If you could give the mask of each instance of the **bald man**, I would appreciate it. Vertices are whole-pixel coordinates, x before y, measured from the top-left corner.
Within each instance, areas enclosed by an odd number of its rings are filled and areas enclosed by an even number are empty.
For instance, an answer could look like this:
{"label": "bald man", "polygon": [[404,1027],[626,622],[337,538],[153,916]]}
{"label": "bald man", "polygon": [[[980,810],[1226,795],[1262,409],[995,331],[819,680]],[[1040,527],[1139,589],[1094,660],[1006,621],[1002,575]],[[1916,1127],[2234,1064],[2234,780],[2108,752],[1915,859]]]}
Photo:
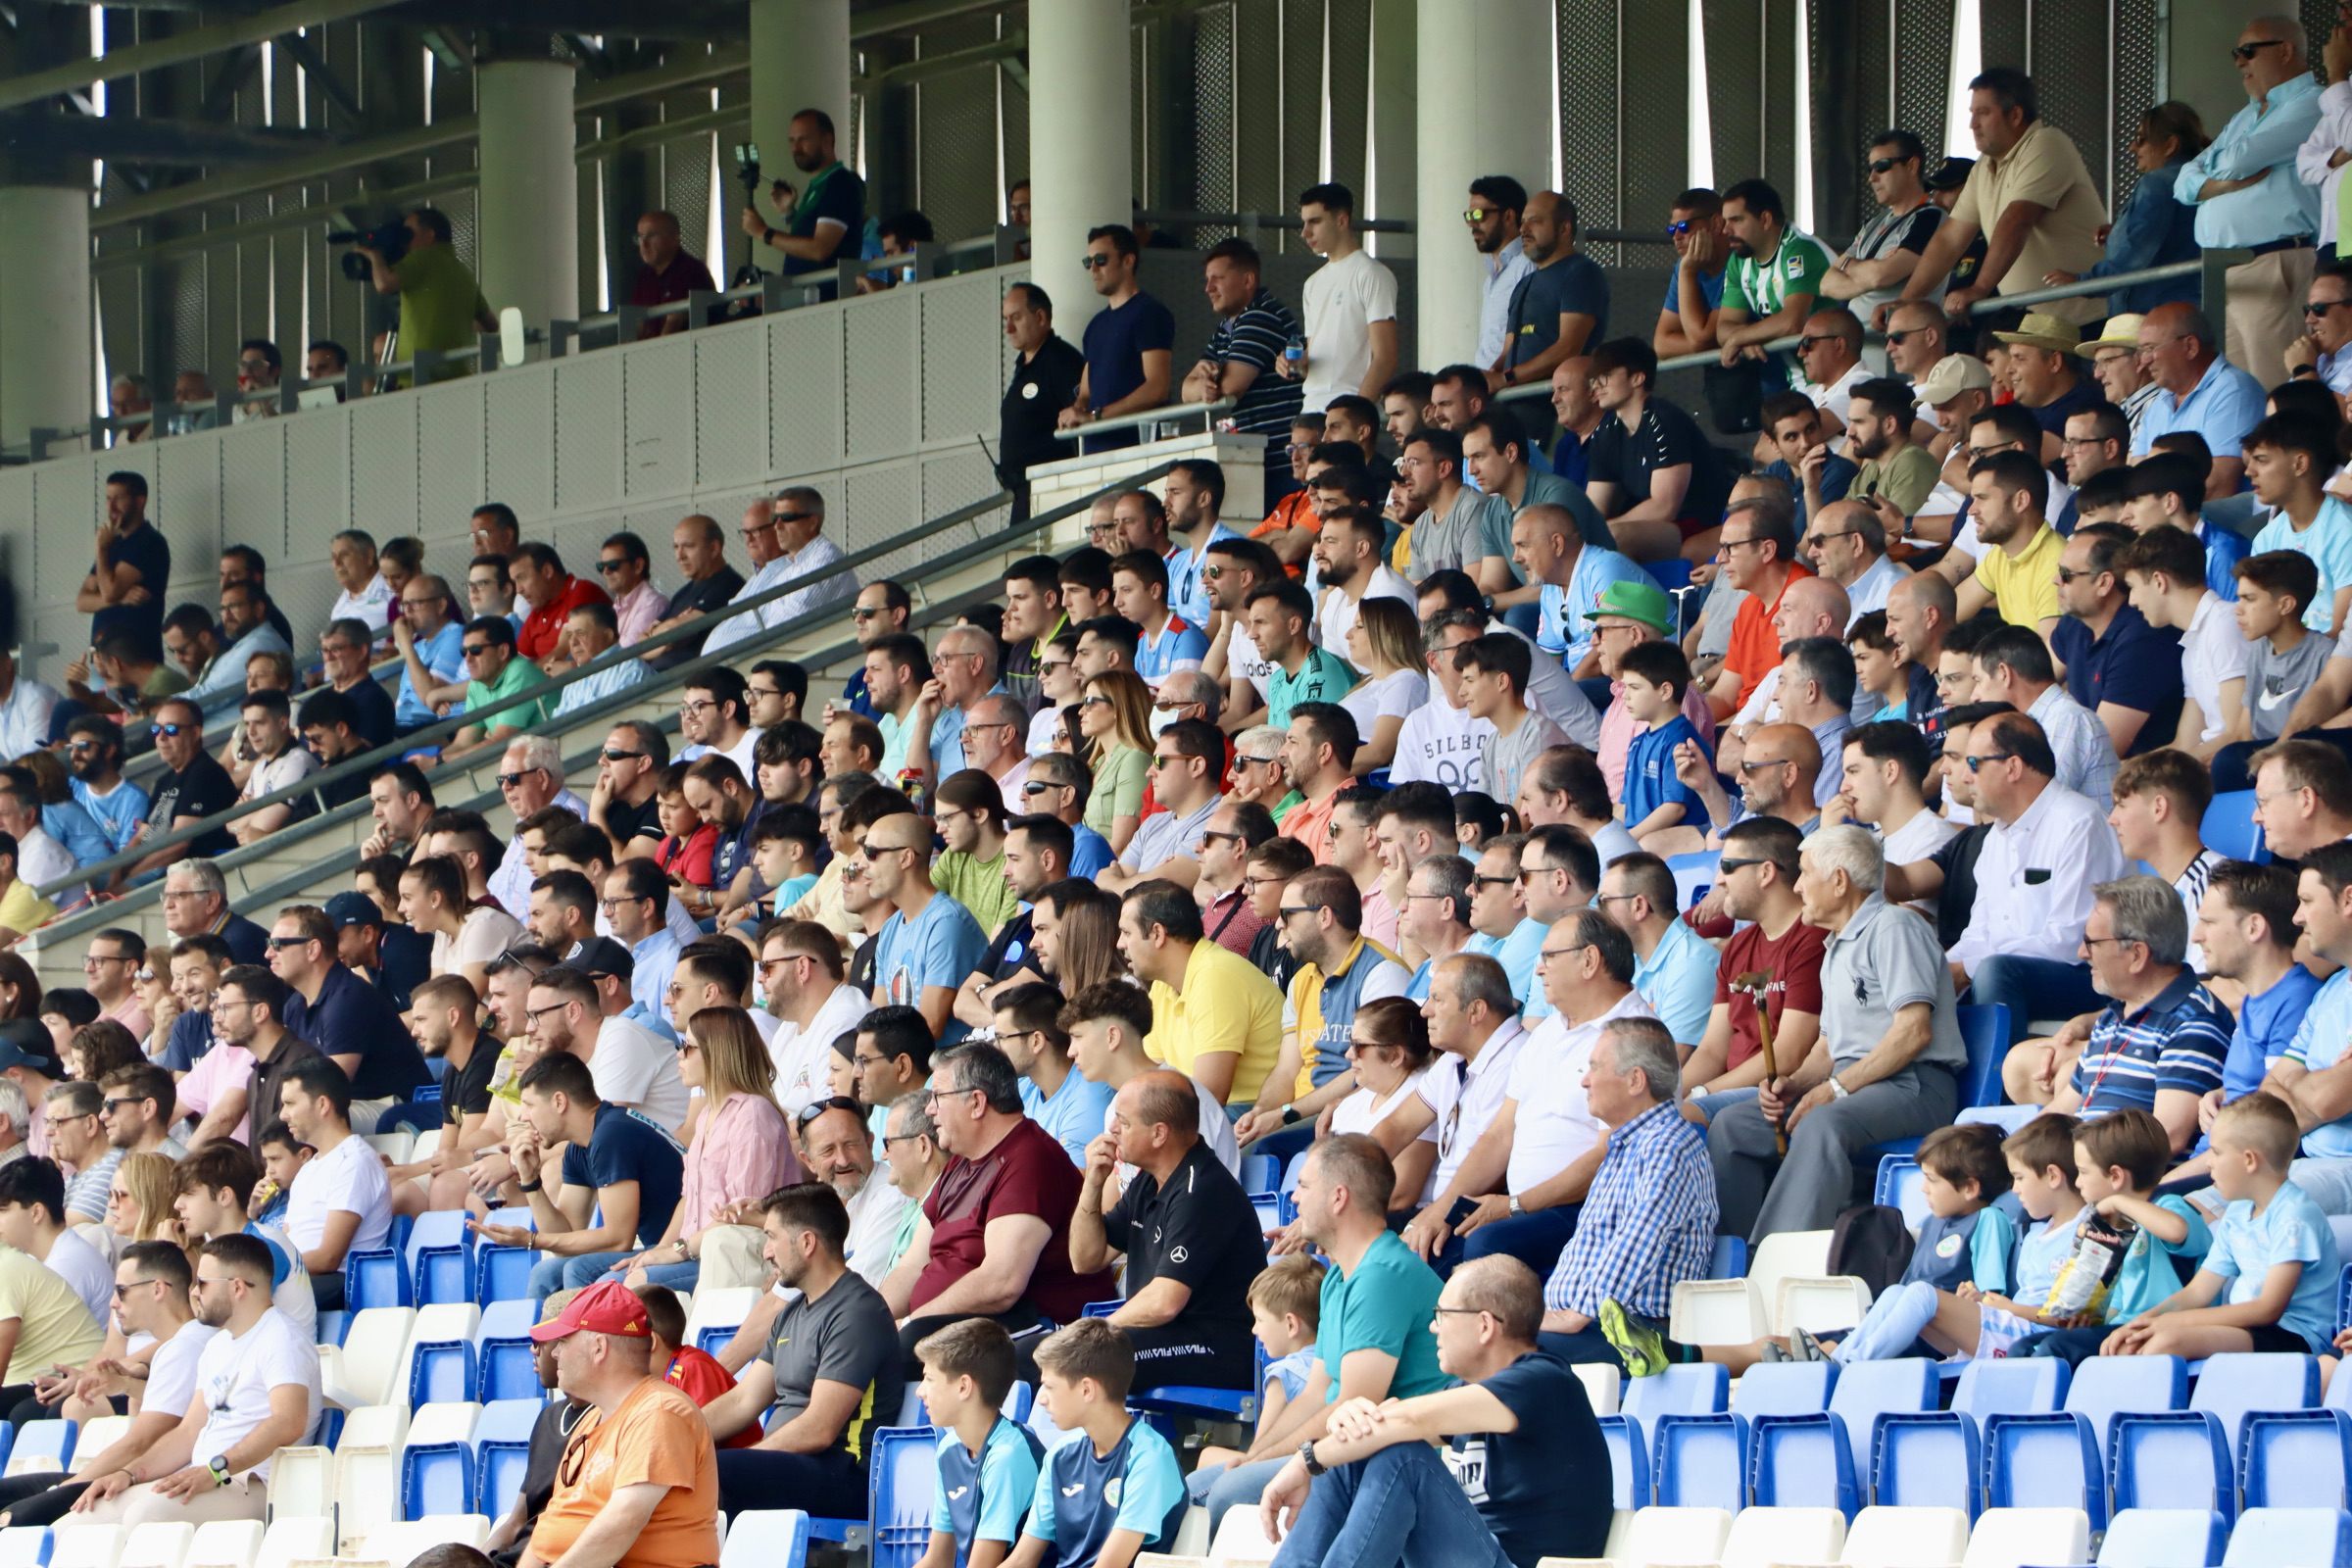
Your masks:
{"label": "bald man", "polygon": [[[1831,637],[1842,640],[1849,615],[1849,603],[1842,587],[1819,577],[1806,577],[1790,582],[1771,622],[1781,645],[1811,637]],[[1765,724],[1779,722],[1783,716],[1778,696],[1783,667],[1776,664],[1724,730],[1716,760],[1718,771],[1735,776],[1752,733]],[[1856,690],[1854,721],[1864,721],[1878,710],[1879,699],[1873,694]]]}
{"label": "bald man", "polygon": [[1823,762],[1821,748],[1810,728],[1794,723],[1772,723],[1761,726],[1749,737],[1740,774],[1741,799],[1737,806],[1730,800],[1713,765],[1696,746],[1686,742],[1676,753],[1677,777],[1699,795],[1709,813],[1710,829],[1702,843],[1694,827],[1673,829],[1644,846],[1662,857],[1721,848],[1723,831],[1738,821],[1759,816],[1774,816],[1796,825],[1802,834],[1810,834],[1820,823],[1815,800]]}
{"label": "bald man", "polygon": [[1825,505],[1813,514],[1800,547],[1821,578],[1845,590],[1849,619],[1838,634],[1842,635],[1865,613],[1886,609],[1889,591],[1911,571],[1887,556],[1886,526],[1872,506],[1855,501],[1838,501]]}

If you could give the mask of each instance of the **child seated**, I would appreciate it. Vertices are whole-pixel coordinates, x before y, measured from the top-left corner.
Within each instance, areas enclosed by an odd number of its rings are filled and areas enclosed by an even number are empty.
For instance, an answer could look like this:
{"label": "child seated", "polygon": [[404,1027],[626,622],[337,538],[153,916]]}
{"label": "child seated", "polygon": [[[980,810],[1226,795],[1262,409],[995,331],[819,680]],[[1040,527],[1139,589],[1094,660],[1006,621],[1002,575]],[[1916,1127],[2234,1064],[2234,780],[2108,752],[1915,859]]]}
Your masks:
{"label": "child seated", "polygon": [[[698,1407],[706,1406],[735,1388],[736,1380],[718,1361],[701,1348],[683,1344],[687,1315],[675,1293],[665,1286],[648,1284],[631,1288],[644,1304],[651,1341],[649,1367],[662,1369],[658,1376],[690,1396]],[[763,1434],[757,1420],[728,1437],[716,1440],[716,1446],[750,1447],[758,1446]]]}
{"label": "child seated", "polygon": [[249,1207],[250,1218],[257,1223],[282,1225],[295,1177],[316,1154],[316,1150],[293,1135],[282,1122],[271,1118],[260,1133],[256,1146],[266,1172],[265,1180],[254,1189]]}
{"label": "child seated", "polygon": [[2339,1260],[2328,1219],[2287,1174],[2300,1139],[2296,1115],[2282,1099],[2258,1091],[2221,1107],[2212,1129],[2212,1174],[2215,1193],[2228,1202],[2206,1257],[2189,1283],[2129,1320],[2103,1343],[2101,1354],[2172,1354],[2194,1360],[2229,1350],[2327,1354],[2331,1348]]}
{"label": "child seated", "polygon": [[1212,1446],[1200,1448],[1196,1468],[1186,1481],[1192,1502],[1205,1502],[1210,1486],[1229,1466],[1282,1457],[1286,1451],[1267,1446],[1289,1402],[1301,1395],[1315,1359],[1323,1271],[1306,1255],[1296,1253],[1277,1259],[1254,1279],[1246,1296],[1252,1314],[1252,1330],[1268,1356],[1253,1441],[1248,1452]]}
{"label": "child seated", "polygon": [[[2077,1220],[2084,1206],[2076,1187],[2074,1140],[2078,1124],[2070,1117],[2044,1113],[2002,1142],[2011,1187],[2030,1217],[2042,1223],[2026,1237],[2019,1250],[2014,1296],[1984,1290],[1972,1278],[1948,1292],[1917,1279],[1884,1292],[1857,1328],[1827,1354],[1839,1363],[1904,1357],[1921,1339],[1945,1358],[1999,1357],[2045,1326],[2038,1313],[2073,1244]],[[1800,1328],[1791,1337],[1791,1354],[1808,1361],[1823,1352],[1819,1342]]]}
{"label": "child seated", "polygon": [[931,1537],[918,1568],[997,1568],[1017,1541],[1024,1516],[1034,1499],[1044,1446],[1032,1432],[1001,1413],[1016,1378],[1016,1352],[1007,1330],[989,1318],[972,1318],[951,1324],[917,1343],[916,1352],[924,1367],[920,1390],[931,1424],[940,1429]]}
{"label": "child seated", "polygon": [[1620,675],[1628,713],[1643,726],[1629,743],[1619,815],[1635,838],[1689,824],[1704,832],[1708,823],[1700,795],[1676,776],[1675,749],[1687,740],[1711,759],[1712,754],[1681,708],[1692,676],[1681,649],[1669,641],[1643,643],[1627,650],[1621,659]]}
{"label": "child seated", "polygon": [[1883,704],[1875,716],[1881,720],[1901,720],[1907,716],[1908,682],[1911,665],[1904,660],[1886,625],[1886,612],[1882,610],[1865,612],[1848,629],[1845,640],[1855,662],[1858,689],[1878,696]]}
{"label": "child seated", "polygon": [[2020,1353],[2060,1358],[2073,1364],[2097,1353],[2115,1324],[2127,1323],[2174,1294],[2180,1286],[2173,1258],[2200,1259],[2210,1248],[2211,1236],[2203,1216],[2181,1196],[2153,1196],[2171,1161],[2171,1135],[2150,1112],[2129,1107],[2081,1125],[2075,1140],[2077,1189],[2087,1206],[2079,1229],[2087,1229],[2098,1218],[2128,1221],[2137,1229],[2115,1270],[2098,1312],[2078,1318],[2076,1325],[2034,1337],[2019,1347]]}
{"label": "child seated", "polygon": [[1134,1350],[1125,1333],[1103,1319],[1082,1318],[1048,1337],[1034,1352],[1040,1375],[1038,1400],[1058,1428],[1082,1435],[1050,1452],[1040,1467],[1034,1497],[1019,1540],[1006,1561],[1010,1568],[1040,1568],[1049,1549],[1056,1553],[1058,1568],[1130,1568],[1138,1552],[1167,1550],[1188,1502],[1177,1457],[1157,1429],[1123,1406],[1134,1376]]}
{"label": "child seated", "polygon": [[2015,1222],[1994,1200],[2013,1187],[1998,1129],[1981,1123],[1938,1128],[1923,1141],[1916,1157],[1922,1171],[1922,1192],[1931,1213],[1921,1228],[1901,1283],[1923,1282],[1938,1290],[1957,1292],[1964,1283],[1997,1296],[2009,1293],[2011,1260],[2018,1242]]}
{"label": "child seated", "polygon": [[665,835],[656,847],[656,859],[664,873],[706,890],[713,884],[713,860],[719,835],[716,823],[707,822],[687,800],[683,789],[686,763],[673,763],[662,771],[658,789],[658,816]]}

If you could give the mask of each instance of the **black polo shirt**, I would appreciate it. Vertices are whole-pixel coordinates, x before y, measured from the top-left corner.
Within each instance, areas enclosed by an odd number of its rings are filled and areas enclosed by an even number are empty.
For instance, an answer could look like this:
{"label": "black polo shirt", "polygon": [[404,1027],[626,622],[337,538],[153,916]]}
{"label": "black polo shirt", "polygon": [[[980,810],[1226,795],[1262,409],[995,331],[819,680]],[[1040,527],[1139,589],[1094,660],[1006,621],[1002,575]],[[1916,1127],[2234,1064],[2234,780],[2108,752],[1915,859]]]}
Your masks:
{"label": "black polo shirt", "polygon": [[[1208,1386],[1249,1387],[1254,1370],[1248,1289],[1267,1264],[1264,1242],[1252,1203],[1204,1140],[1198,1139],[1162,1187],[1148,1172],[1139,1172],[1103,1220],[1106,1241],[1127,1255],[1127,1286],[1130,1298],[1158,1277],[1169,1277],[1190,1288],[1191,1298],[1175,1321],[1146,1333],[1191,1354],[1205,1350],[1227,1376]],[[1139,1368],[1139,1384],[1151,1381]]]}
{"label": "black polo shirt", "polygon": [[603,824],[617,849],[636,839],[658,843],[664,835],[659,819],[659,794],[651,795],[640,805],[634,806],[617,799],[608,802]]}
{"label": "black polo shirt", "polygon": [[1016,360],[1009,383],[1001,402],[999,479],[1008,488],[1021,482],[1028,466],[1077,455],[1075,443],[1055,440],[1057,416],[1074,403],[1087,363],[1080,349],[1054,333],[1027,360]]}
{"label": "black polo shirt", "polygon": [[1689,464],[1692,471],[1678,516],[1708,528],[1720,521],[1733,480],[1723,457],[1685,411],[1654,395],[1646,400],[1638,427],[1630,431],[1615,414],[1605,416],[1587,445],[1587,482],[1609,482],[1618,485],[1617,508],[1620,513],[1651,497],[1651,476],[1659,469]]}
{"label": "black polo shirt", "polygon": [[[686,613],[707,614],[726,606],[742,588],[746,579],[730,565],[722,565],[714,574],[688,582],[668,599],[662,618],[669,619]],[[708,632],[690,634],[658,650],[648,662],[655,669],[667,669],[698,656]]]}

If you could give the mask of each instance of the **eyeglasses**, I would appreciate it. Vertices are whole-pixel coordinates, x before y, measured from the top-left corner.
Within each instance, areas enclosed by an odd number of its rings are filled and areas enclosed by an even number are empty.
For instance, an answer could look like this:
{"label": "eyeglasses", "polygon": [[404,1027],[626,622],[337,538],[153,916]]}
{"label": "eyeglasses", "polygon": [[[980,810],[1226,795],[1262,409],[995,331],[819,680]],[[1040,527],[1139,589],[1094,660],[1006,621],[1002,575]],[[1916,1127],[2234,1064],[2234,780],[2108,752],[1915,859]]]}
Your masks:
{"label": "eyeglasses", "polygon": [[143,1102],[137,1098],[116,1098],[103,1101],[104,1113],[111,1114],[122,1106],[134,1106]]}
{"label": "eyeglasses", "polygon": [[117,955],[85,955],[81,966],[86,971],[105,963],[123,963],[129,961],[126,957]]}
{"label": "eyeglasses", "polygon": [[1090,254],[1082,259],[1081,266],[1090,270],[1106,268],[1112,265],[1114,258],[1107,254]]}
{"label": "eyeglasses", "polygon": [[150,728],[151,736],[157,738],[176,738],[184,733],[201,733],[197,726],[173,721],[154,723]]}
{"label": "eyeglasses", "polygon": [[2251,63],[2257,53],[2266,47],[2286,47],[2285,40],[2269,40],[2265,39],[2235,46],[2230,51],[2231,58],[2240,65]]}
{"label": "eyeglasses", "polygon": [[1523,866],[1519,870],[1517,880],[1523,883],[1532,878],[1564,869],[1545,866]]}
{"label": "eyeglasses", "polygon": [[1189,760],[1183,757],[1154,754],[1149,760],[1147,764],[1148,771],[1155,771],[1164,767],[1177,764]]}
{"label": "eyeglasses", "polygon": [[1083,699],[1077,706],[1083,709],[1099,706],[1114,706],[1111,699],[1098,695],[1092,695]]}
{"label": "eyeglasses", "polygon": [[[1038,665],[1038,673],[1041,678],[1072,666],[1072,660],[1041,660]],[[1208,572],[1213,575],[1217,568],[1211,567]]]}
{"label": "eyeglasses", "polygon": [[974,1085],[961,1088],[940,1088],[927,1086],[924,1095],[924,1102],[928,1104],[960,1095],[982,1092]]}
{"label": "eyeglasses", "polygon": [[1221,841],[1228,841],[1238,843],[1245,842],[1245,836],[1239,833],[1215,831],[1205,831],[1202,835],[1202,842]]}
{"label": "eyeglasses", "polygon": [[1586,950],[1591,944],[1579,944],[1556,949],[1547,949],[1540,950],[1539,958],[1545,961]]}
{"label": "eyeglasses", "polygon": [[568,1001],[534,1009],[526,1009],[526,1017],[533,1018],[554,1012],[565,1010],[572,1004]]}
{"label": "eyeglasses", "polygon": [[1273,767],[1279,765],[1281,758],[1262,759],[1244,756],[1237,756],[1234,762],[1235,767],[1252,766]]}
{"label": "eyeglasses", "polygon": [[1885,173],[1907,160],[1900,158],[1871,160],[1867,166],[1870,173]]}
{"label": "eyeglasses", "polygon": [[2056,580],[2062,584],[2070,584],[2077,579],[2094,576],[2098,574],[2090,570],[2077,570],[2061,566],[2056,573]]}
{"label": "eyeglasses", "polygon": [[642,759],[649,755],[639,752],[617,750],[607,748],[602,753],[602,759],[608,761],[615,761]]}
{"label": "eyeglasses", "polygon": [[715,699],[697,700],[687,699],[679,703],[678,710],[682,715],[696,715],[705,710],[718,706]]}
{"label": "eyeglasses", "polygon": [[778,523],[785,522],[796,522],[815,518],[818,514],[811,513],[784,512],[778,512],[773,514],[773,520]]}
{"label": "eyeglasses", "polygon": [[1285,917],[1296,914],[1314,914],[1317,906],[1286,906],[1279,907],[1278,913]]}
{"label": "eyeglasses", "polygon": [[1885,341],[1890,346],[1899,347],[1905,339],[1929,329],[1924,327],[1889,330],[1885,334]]}
{"label": "eyeglasses", "polygon": [[1964,758],[1968,769],[1973,773],[1979,772],[1984,763],[2004,761],[2010,760],[2013,754],[1995,754],[1982,757],[1971,755]]}
{"label": "eyeglasses", "polygon": [[886,846],[873,844],[869,841],[860,841],[858,847],[860,853],[869,860],[884,855],[912,852],[913,846]]}
{"label": "eyeglasses", "polygon": [[1811,347],[1823,343],[1840,341],[1835,334],[1799,336],[1795,346],[1799,354],[1809,351]]}
{"label": "eyeglasses", "polygon": [[1739,765],[1741,772],[1751,773],[1770,767],[1785,765],[1788,760],[1773,759],[1767,758],[1758,760],[1742,760]]}
{"label": "eyeglasses", "polygon": [[1753,548],[1762,542],[1754,538],[1744,538],[1740,540],[1719,539],[1719,548],[1726,554],[1740,548]]}
{"label": "eyeglasses", "polygon": [[1487,209],[1480,207],[1473,207],[1463,211],[1461,216],[1466,222],[1473,223],[1482,223],[1491,216],[1496,216]]}

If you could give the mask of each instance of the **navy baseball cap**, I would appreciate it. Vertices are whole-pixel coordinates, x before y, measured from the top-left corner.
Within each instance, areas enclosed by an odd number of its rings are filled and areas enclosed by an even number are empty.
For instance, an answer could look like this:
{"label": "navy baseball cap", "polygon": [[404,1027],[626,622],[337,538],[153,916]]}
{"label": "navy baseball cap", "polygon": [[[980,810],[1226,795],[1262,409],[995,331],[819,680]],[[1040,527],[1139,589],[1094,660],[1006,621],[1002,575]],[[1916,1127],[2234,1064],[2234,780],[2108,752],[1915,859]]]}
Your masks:
{"label": "navy baseball cap", "polygon": [[337,930],[363,925],[381,929],[386,922],[378,905],[368,896],[355,892],[345,892],[330,898],[323,906],[323,911]]}

